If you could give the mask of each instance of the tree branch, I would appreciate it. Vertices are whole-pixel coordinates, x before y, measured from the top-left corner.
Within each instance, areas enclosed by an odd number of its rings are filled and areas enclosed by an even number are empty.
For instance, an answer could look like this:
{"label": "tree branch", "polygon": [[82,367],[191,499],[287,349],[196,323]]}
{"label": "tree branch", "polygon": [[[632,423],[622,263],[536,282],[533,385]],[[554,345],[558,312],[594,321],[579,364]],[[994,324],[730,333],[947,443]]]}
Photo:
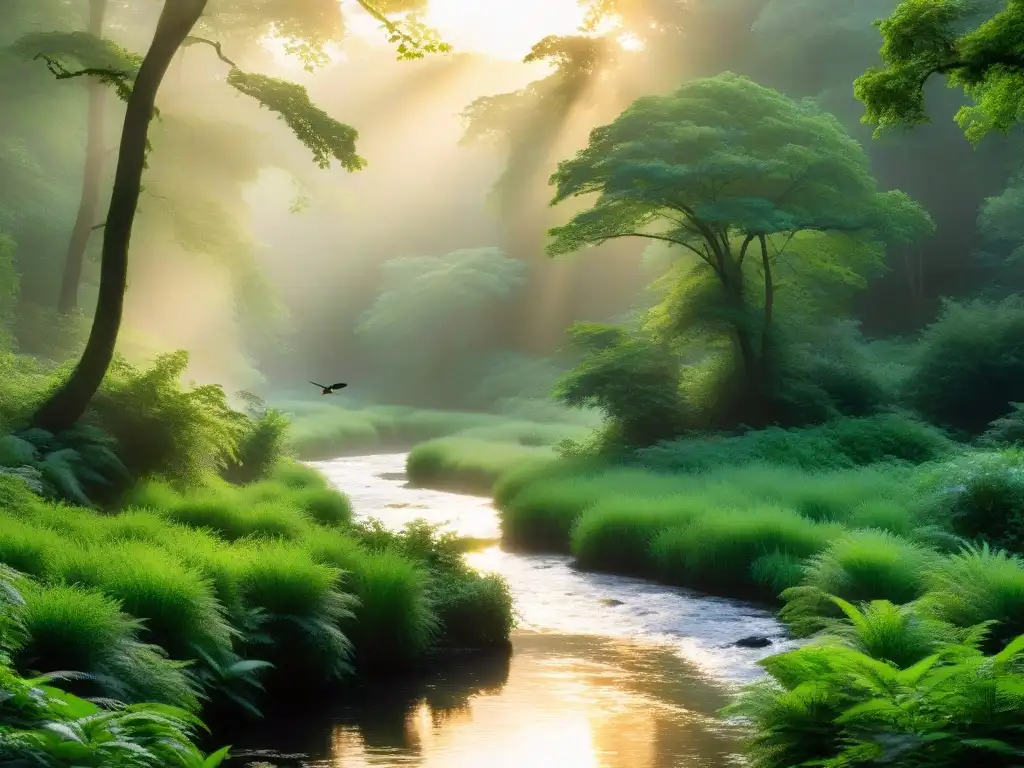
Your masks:
{"label": "tree branch", "polygon": [[233,68],[238,69],[237,64],[225,55],[220,42],[215,41],[200,37],[190,35],[184,39],[187,45],[196,44],[204,44],[212,47],[215,51],[219,59]]}
{"label": "tree branch", "polygon": [[70,79],[85,76],[90,76],[118,81],[133,78],[134,73],[123,70],[119,70],[111,68],[85,68],[78,70],[69,70],[57,60],[40,52],[32,60],[43,60],[46,64],[48,70],[59,80]]}
{"label": "tree branch", "polygon": [[716,265],[709,259],[707,255],[688,243],[665,236],[651,233],[629,232],[620,234],[606,235],[602,235],[597,243],[593,243],[598,245],[607,240],[629,237],[640,237],[662,241],[670,244],[682,246],[696,255],[710,266],[717,271]]}

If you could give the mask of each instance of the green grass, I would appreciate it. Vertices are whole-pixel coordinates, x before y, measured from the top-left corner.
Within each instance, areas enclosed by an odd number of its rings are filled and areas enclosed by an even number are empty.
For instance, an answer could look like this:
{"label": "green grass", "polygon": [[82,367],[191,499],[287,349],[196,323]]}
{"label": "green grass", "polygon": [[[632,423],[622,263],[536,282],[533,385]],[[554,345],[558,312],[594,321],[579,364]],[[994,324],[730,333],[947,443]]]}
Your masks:
{"label": "green grass", "polygon": [[525,446],[517,443],[497,442],[471,437],[449,437],[429,441],[416,446],[409,454],[406,463],[406,470],[410,482],[415,485],[452,491],[490,496],[495,482],[502,474],[511,469],[554,459],[556,454],[548,447]]}
{"label": "green grass", "polygon": [[300,458],[306,460],[324,460],[340,456],[404,450],[426,441],[452,436],[532,447],[551,446],[566,438],[581,438],[590,432],[592,419],[557,407],[552,415],[540,414],[537,421],[511,416],[483,413],[423,410],[396,406],[378,406],[355,408],[315,401],[284,401],[276,405],[291,418],[287,441],[291,450]]}
{"label": "green grass", "polygon": [[7,495],[18,504],[0,514],[0,562],[22,570],[34,580],[27,594],[26,623],[29,629],[15,660],[27,672],[71,667],[109,680],[98,692],[125,701],[160,701],[194,708],[198,693],[252,707],[261,697],[259,686],[295,694],[351,676],[389,673],[423,663],[445,647],[488,648],[507,640],[512,621],[511,601],[502,582],[467,571],[452,541],[419,526],[405,536],[353,523],[348,498],[329,489],[321,474],[283,463],[264,481],[238,488],[211,477],[204,487],[180,492],[159,480],[138,485],[128,497],[131,504],[113,515],[50,503],[7,485]]}

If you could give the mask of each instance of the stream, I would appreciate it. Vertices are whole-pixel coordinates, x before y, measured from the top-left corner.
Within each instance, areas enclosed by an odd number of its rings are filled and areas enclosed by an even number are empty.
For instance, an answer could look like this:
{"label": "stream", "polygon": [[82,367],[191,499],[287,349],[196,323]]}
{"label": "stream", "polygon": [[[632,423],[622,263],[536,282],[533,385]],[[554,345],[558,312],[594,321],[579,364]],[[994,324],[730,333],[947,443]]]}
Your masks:
{"label": "stream", "polygon": [[[495,547],[466,555],[473,567],[505,576],[515,597],[518,616],[511,660],[466,659],[421,679],[381,685],[359,699],[287,722],[278,717],[234,742],[232,764],[344,768],[418,766],[430,768],[632,768],[718,767],[742,762],[737,754],[742,732],[714,716],[741,684],[759,677],[758,659],[793,646],[771,612],[737,601],[705,596],[636,579],[574,571],[568,556],[509,554]],[[404,475],[405,454],[385,454],[311,463],[350,497],[357,517],[378,519],[395,530],[420,517],[466,537],[498,539],[499,517],[488,499],[408,487]],[[736,640],[753,635],[772,638],[772,646],[756,649],[735,647]]]}

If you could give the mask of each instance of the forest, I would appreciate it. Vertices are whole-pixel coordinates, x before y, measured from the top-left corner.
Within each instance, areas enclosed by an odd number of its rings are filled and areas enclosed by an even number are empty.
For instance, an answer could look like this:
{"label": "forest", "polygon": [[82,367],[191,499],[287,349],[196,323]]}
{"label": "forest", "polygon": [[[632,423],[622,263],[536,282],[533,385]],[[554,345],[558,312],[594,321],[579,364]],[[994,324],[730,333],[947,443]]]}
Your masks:
{"label": "forest", "polygon": [[[794,644],[758,660],[762,676],[739,691],[718,717],[743,724],[742,757],[751,768],[1019,766],[1024,759],[1024,352],[1024,0],[566,0],[533,9],[493,0],[505,30],[488,34],[465,0],[4,0],[0,42],[0,761],[21,768],[196,768],[236,763],[218,728],[437,670],[454,657],[515,655],[518,596],[503,575],[475,569],[465,555],[490,544],[512,553],[567,556],[578,572],[618,575],[770,608]],[[310,463],[405,452],[409,486],[494,500],[501,540],[480,541],[419,519],[397,531],[361,514],[356,500]],[[325,398],[310,380],[348,385]]]}

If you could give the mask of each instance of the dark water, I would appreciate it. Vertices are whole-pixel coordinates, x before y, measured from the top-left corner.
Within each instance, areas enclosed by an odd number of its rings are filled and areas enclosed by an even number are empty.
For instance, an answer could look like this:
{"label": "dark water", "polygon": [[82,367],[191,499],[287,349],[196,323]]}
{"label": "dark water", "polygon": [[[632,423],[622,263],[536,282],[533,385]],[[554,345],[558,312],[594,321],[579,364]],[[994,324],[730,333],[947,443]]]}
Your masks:
{"label": "dark water", "polygon": [[[326,705],[316,714],[261,723],[257,731],[232,735],[238,765],[471,768],[669,768],[677,766],[725,766],[735,762],[741,732],[713,717],[739,685],[758,676],[757,659],[790,646],[772,614],[738,602],[705,597],[632,579],[575,572],[564,557],[511,555],[494,548],[469,556],[474,566],[503,574],[513,588],[520,617],[511,660],[465,660],[423,679],[377,687],[340,705]],[[405,487],[402,477],[405,455],[391,454],[322,462],[314,465],[351,496],[357,513],[397,528],[417,517],[444,523],[462,534],[486,539],[497,536],[497,517],[487,500]],[[736,649],[731,642],[754,633],[775,638],[772,648]]]}

